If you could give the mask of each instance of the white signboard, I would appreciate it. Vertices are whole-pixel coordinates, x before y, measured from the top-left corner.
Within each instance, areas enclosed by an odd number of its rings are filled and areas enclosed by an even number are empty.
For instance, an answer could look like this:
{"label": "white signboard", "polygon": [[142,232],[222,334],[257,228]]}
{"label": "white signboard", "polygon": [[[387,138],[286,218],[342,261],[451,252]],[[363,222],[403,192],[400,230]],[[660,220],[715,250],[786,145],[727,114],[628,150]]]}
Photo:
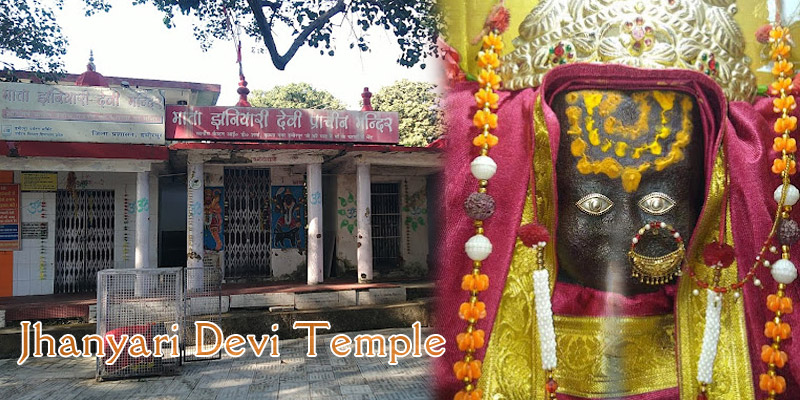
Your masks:
{"label": "white signboard", "polygon": [[89,87],[0,82],[0,140],[17,141],[41,141],[152,144],[165,144],[165,130],[164,121],[165,109],[163,96],[154,91],[120,88]]}

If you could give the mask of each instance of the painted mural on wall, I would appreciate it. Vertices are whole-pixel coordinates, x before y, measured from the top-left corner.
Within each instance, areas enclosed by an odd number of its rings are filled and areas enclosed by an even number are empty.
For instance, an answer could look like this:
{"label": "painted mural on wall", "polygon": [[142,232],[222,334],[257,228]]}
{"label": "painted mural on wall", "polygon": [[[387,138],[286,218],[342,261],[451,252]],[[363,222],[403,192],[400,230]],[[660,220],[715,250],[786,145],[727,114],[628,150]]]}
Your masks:
{"label": "painted mural on wall", "polygon": [[352,234],[356,226],[356,222],[357,210],[355,202],[355,198],[352,192],[348,192],[348,197],[338,197],[339,201],[339,206],[337,213],[342,217],[342,221],[340,224],[340,228],[347,229],[350,234]]}
{"label": "painted mural on wall", "polygon": [[214,251],[220,251],[224,250],[224,187],[206,187],[204,190],[204,230],[203,235],[204,249]]}
{"label": "painted mural on wall", "polygon": [[271,196],[272,198],[272,248],[286,249],[293,248],[306,248],[305,222],[306,215],[305,204],[305,199],[303,193],[303,186],[272,186]]}
{"label": "painted mural on wall", "polygon": [[415,232],[426,224],[425,223],[427,213],[425,191],[424,187],[419,190],[410,196],[406,194],[405,205],[402,209],[406,215],[405,222],[406,226]]}

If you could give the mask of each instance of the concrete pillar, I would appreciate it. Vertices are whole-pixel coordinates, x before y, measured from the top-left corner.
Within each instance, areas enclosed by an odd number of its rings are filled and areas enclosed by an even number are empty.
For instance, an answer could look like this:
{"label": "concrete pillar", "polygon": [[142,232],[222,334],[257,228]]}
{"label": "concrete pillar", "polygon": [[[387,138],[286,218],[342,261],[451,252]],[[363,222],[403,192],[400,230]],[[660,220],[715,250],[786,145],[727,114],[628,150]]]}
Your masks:
{"label": "concrete pillar", "polygon": [[148,170],[144,172],[137,172],[136,191],[136,202],[134,205],[136,212],[136,217],[135,221],[136,227],[135,256],[135,268],[149,268],[149,263],[150,213],[150,174]]}
{"label": "concrete pillar", "polygon": [[189,291],[198,291],[203,289],[203,261],[204,249],[203,245],[204,197],[204,174],[203,161],[194,159],[190,155],[190,159],[187,168],[187,269],[187,287]]}
{"label": "concrete pillar", "polygon": [[[149,268],[150,254],[149,250],[150,228],[150,174],[148,170],[143,172],[137,172],[136,189],[136,201],[133,205],[136,212],[135,223],[136,230],[135,245],[135,269],[140,269]],[[148,279],[143,279],[146,275],[137,275],[135,286],[135,296],[144,296],[148,290],[150,283]]]}
{"label": "concrete pillar", "polygon": [[373,277],[373,261],[371,235],[371,188],[370,165],[358,163],[357,166],[357,263],[358,281],[362,283],[371,281]]}
{"label": "concrete pillar", "polygon": [[307,249],[307,283],[310,285],[322,283],[324,279],[323,266],[323,228],[322,189],[322,172],[320,163],[307,164],[307,194],[308,216]]}

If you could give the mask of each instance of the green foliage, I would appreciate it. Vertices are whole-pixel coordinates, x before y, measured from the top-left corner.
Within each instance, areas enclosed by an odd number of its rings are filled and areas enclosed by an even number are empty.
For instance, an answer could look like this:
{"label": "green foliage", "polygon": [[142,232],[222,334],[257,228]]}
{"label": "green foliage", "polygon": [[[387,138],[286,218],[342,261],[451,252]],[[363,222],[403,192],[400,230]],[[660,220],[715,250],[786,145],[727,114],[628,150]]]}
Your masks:
{"label": "green foliage", "polygon": [[427,146],[443,133],[443,114],[440,106],[441,94],[435,91],[437,85],[424,82],[415,82],[404,79],[382,88],[372,97],[371,102],[376,111],[397,112],[399,116],[400,144],[406,146]]}
{"label": "green foliage", "polygon": [[253,107],[282,108],[319,109],[343,110],[346,108],[344,103],[325,90],[316,89],[306,83],[292,83],[287,85],[277,86],[267,91],[261,90],[255,90],[249,95],[248,100]]}
{"label": "green foliage", "polygon": [[[379,27],[392,33],[397,39],[401,53],[397,60],[400,65],[409,66],[419,65],[427,57],[438,55],[438,49],[435,45],[442,19],[435,5],[435,0],[398,1],[394,0],[164,0],[134,0],[134,4],[154,4],[163,14],[163,21],[167,27],[174,27],[173,19],[177,13],[196,16],[201,22],[194,27],[194,33],[204,48],[209,48],[214,39],[230,39],[232,34],[230,23],[242,28],[246,34],[262,39],[266,51],[277,69],[283,70],[299,48],[306,45],[319,50],[321,55],[335,55],[336,45],[343,43],[366,52],[370,50],[367,32],[370,27]],[[277,49],[276,32],[290,32],[292,36],[288,41],[288,48],[282,55]],[[333,37],[344,29],[333,29],[339,26],[350,27],[348,37],[339,38]],[[229,22],[226,11],[231,17]]]}
{"label": "green foliage", "polygon": [[[60,57],[66,54],[67,40],[61,33],[61,28],[56,21],[54,9],[61,9],[63,5],[63,0],[58,0],[51,4],[45,4],[40,0],[5,0],[0,9],[0,56],[9,55],[22,61],[25,65],[15,65],[10,61],[0,61],[2,68],[0,72],[0,80],[15,81],[14,71],[22,68],[32,70],[40,73],[39,78],[43,80],[54,80],[64,67]],[[83,0],[86,15],[89,16],[98,11],[107,11],[110,6],[103,0]]]}

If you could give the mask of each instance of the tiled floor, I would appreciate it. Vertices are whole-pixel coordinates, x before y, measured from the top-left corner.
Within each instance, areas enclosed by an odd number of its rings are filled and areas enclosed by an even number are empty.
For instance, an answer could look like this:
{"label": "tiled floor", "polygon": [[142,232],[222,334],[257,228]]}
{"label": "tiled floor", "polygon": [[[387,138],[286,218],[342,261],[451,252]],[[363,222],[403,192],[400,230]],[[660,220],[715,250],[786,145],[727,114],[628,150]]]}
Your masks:
{"label": "tiled floor", "polygon": [[[191,362],[184,364],[177,376],[103,382],[95,381],[95,362],[93,358],[79,359],[30,359],[22,366],[16,366],[16,360],[0,360],[0,399],[90,400],[95,399],[187,399],[195,400],[248,399],[351,399],[422,400],[431,398],[430,361],[429,357],[415,358],[411,357],[401,358],[397,366],[388,366],[388,358],[358,358],[351,356],[339,358],[330,354],[329,343],[332,335],[321,335],[317,341],[317,358],[305,357],[307,339],[280,340],[281,359],[264,356],[258,359],[249,351],[239,358],[224,357],[220,360]],[[389,329],[372,331],[348,333],[351,338],[364,333],[389,335],[401,333],[411,336],[411,329]],[[423,334],[427,336],[431,332],[424,329]]]}

